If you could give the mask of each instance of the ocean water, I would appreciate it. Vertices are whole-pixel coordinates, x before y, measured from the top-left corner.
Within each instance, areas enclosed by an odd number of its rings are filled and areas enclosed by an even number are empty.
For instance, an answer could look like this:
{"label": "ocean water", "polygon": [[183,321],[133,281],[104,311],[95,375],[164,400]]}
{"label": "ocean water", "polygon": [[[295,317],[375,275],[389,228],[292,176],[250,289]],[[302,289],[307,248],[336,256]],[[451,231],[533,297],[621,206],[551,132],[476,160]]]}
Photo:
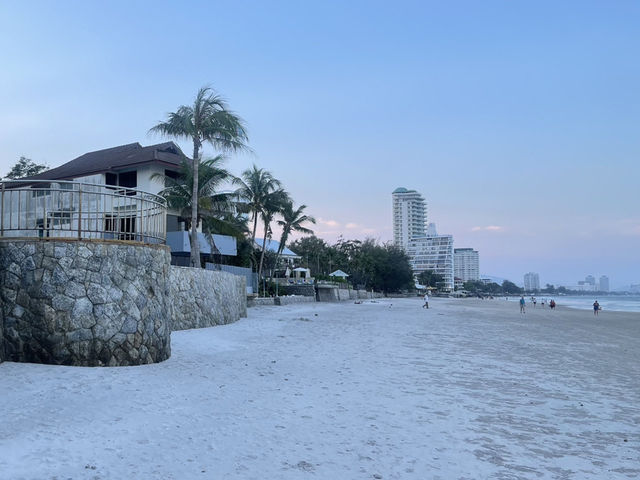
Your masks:
{"label": "ocean water", "polygon": [[[640,312],[640,296],[636,295],[630,296],[586,296],[569,296],[549,295],[541,294],[536,297],[539,306],[542,298],[546,298],[546,303],[553,298],[558,306],[562,306],[577,309],[592,310],[594,301],[597,299],[603,311],[613,311]],[[529,301],[530,297],[524,297]]]}

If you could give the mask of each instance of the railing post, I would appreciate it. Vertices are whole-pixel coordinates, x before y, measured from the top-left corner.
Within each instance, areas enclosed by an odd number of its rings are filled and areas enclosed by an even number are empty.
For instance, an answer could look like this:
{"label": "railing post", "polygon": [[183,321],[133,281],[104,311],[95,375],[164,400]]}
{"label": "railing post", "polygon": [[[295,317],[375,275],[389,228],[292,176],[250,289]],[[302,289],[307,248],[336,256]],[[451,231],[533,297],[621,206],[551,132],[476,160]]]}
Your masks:
{"label": "railing post", "polygon": [[5,188],[5,184],[6,183],[2,182],[1,190],[0,209],[0,236],[4,236],[4,204]]}
{"label": "railing post", "polygon": [[82,239],[81,231],[82,233],[82,189],[79,185],[78,190],[79,197],[78,206],[78,239]]}

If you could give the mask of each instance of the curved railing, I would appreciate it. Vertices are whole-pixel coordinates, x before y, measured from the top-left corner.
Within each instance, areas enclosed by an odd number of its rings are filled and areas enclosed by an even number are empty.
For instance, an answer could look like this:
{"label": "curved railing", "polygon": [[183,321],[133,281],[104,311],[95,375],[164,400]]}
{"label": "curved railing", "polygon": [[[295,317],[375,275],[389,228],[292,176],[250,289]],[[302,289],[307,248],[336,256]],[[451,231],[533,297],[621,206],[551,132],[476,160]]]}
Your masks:
{"label": "curved railing", "polygon": [[58,181],[10,180],[0,182],[0,237],[26,237],[122,240],[146,243],[166,243],[166,201],[160,196],[129,188],[70,181]]}

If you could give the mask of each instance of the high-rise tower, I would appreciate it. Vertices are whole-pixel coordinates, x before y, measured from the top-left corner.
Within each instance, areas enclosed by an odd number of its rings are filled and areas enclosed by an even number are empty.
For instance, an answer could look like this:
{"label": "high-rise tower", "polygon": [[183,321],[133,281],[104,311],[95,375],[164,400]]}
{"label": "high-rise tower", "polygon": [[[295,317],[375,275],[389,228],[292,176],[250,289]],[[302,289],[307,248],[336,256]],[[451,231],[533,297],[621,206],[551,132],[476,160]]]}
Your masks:
{"label": "high-rise tower", "polygon": [[456,248],[454,251],[454,273],[455,277],[460,279],[464,282],[469,281],[477,281],[480,279],[479,270],[479,252],[471,248]]}
{"label": "high-rise tower", "polygon": [[393,210],[393,225],[394,243],[399,246],[406,248],[412,239],[425,236],[425,226],[427,218],[426,200],[416,191],[400,187],[392,192]]}

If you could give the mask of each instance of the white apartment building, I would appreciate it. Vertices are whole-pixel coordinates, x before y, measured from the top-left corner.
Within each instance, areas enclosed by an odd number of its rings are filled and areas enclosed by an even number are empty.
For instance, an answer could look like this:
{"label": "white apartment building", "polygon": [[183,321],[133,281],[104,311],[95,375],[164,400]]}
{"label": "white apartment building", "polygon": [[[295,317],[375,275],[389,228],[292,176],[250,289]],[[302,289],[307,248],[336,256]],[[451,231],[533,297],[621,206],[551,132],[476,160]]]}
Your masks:
{"label": "white apartment building", "polygon": [[524,275],[524,288],[526,292],[531,292],[535,291],[540,290],[540,286],[539,277],[538,273],[530,272]]}
{"label": "white apartment building", "polygon": [[426,270],[430,270],[443,276],[445,284],[442,289],[446,290],[453,291],[454,287],[454,266],[453,239],[452,235],[437,235],[434,224],[429,224],[429,233],[425,236],[411,239],[405,250],[410,259],[410,263],[414,273],[417,275]]}
{"label": "white apartment building", "polygon": [[608,276],[604,275],[601,275],[599,279],[599,291],[605,292],[609,292],[610,290],[610,284]]}
{"label": "white apartment building", "polygon": [[458,278],[464,282],[469,281],[479,281],[479,252],[471,248],[456,248],[454,251],[454,274],[455,278]]}
{"label": "white apartment building", "polygon": [[393,231],[395,244],[406,249],[412,239],[425,236],[425,225],[427,217],[427,211],[426,202],[420,193],[414,190],[409,190],[403,187],[398,187],[392,193]]}
{"label": "white apartment building", "polygon": [[416,275],[427,270],[431,270],[443,276],[445,283],[443,289],[452,291],[454,287],[453,237],[449,235],[437,235],[435,224],[430,223],[425,230],[427,215],[426,201],[423,196],[415,190],[410,190],[400,187],[392,192],[393,210],[393,223],[394,243],[403,248],[409,257],[411,267]]}

